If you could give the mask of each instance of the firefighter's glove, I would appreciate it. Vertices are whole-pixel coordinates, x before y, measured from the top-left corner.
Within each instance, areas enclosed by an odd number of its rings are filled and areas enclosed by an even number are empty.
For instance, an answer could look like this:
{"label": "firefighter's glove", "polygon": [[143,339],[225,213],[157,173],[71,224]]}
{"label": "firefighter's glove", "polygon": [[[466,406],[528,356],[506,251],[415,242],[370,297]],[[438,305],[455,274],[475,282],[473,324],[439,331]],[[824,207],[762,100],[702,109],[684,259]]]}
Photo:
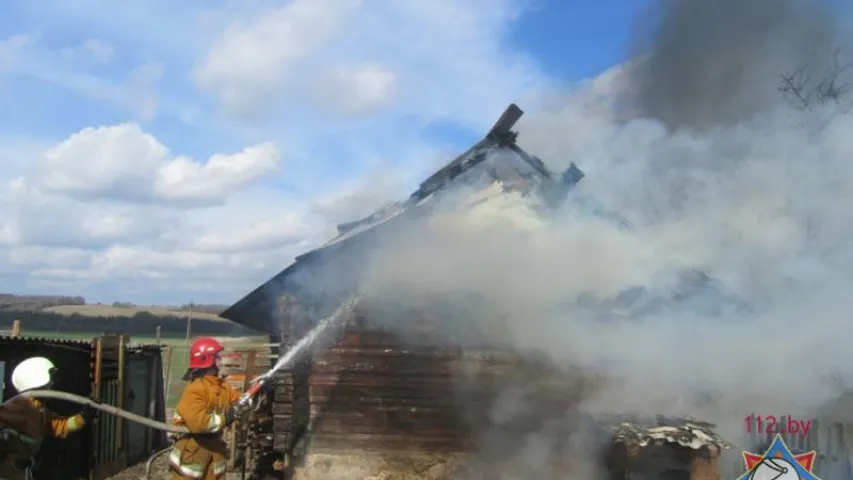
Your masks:
{"label": "firefighter's glove", "polygon": [[225,426],[231,425],[239,416],[239,412],[236,405],[232,405],[234,406],[229,407],[225,414]]}
{"label": "firefighter's glove", "polygon": [[35,461],[31,458],[19,458],[14,461],[14,465],[15,469],[21,471],[25,471],[28,469],[33,469],[35,466]]}
{"label": "firefighter's glove", "polygon": [[86,425],[90,425],[95,414],[95,410],[91,406],[87,405],[77,414],[82,417]]}

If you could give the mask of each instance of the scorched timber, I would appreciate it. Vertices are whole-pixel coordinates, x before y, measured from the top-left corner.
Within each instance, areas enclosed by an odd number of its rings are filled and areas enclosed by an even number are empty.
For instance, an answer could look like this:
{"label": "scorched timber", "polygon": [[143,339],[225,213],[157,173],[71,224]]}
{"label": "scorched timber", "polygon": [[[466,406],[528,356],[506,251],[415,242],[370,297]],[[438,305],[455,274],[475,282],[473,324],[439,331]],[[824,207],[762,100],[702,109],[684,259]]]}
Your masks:
{"label": "scorched timber", "polygon": [[[392,335],[385,332],[350,327],[338,345],[314,353],[309,379],[310,423],[308,439],[311,451],[326,451],[340,448],[385,451],[467,452],[474,448],[478,435],[492,425],[488,415],[494,403],[507,388],[524,387],[526,394],[525,401],[535,405],[535,415],[551,414],[559,416],[572,409],[578,401],[577,388],[564,375],[506,352],[497,352],[405,346]],[[542,421],[518,418],[521,428],[536,427]]]}

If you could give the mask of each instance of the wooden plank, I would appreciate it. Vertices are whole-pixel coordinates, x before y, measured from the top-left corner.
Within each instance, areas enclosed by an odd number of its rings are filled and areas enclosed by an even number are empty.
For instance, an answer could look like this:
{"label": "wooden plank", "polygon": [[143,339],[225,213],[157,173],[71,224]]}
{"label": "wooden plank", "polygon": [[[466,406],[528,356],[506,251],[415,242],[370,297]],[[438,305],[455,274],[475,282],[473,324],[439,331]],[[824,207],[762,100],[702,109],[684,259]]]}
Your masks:
{"label": "wooden plank", "polygon": [[346,416],[324,416],[313,423],[313,430],[318,433],[391,435],[403,433],[415,434],[420,437],[463,436],[468,436],[472,430],[461,419],[446,412],[438,412],[430,415],[399,418],[365,415],[360,417]]}
{"label": "wooden plank", "polygon": [[473,439],[456,437],[419,437],[406,434],[398,435],[383,435],[360,434],[338,435],[316,434],[311,436],[310,447],[312,452],[319,453],[337,453],[350,451],[357,452],[367,451],[390,452],[430,452],[437,453],[444,452],[451,453],[473,451],[476,447],[476,443]]}
{"label": "wooden plank", "polygon": [[[355,397],[371,397],[413,399],[425,398],[441,400],[445,400],[469,398],[461,386],[448,381],[441,382],[434,379],[417,383],[391,382],[378,381],[372,377],[354,382],[350,379],[334,383],[326,381],[321,382],[313,378],[310,387],[310,395],[314,398]],[[476,389],[479,397],[492,397],[503,389],[506,385],[488,385],[481,387]]]}

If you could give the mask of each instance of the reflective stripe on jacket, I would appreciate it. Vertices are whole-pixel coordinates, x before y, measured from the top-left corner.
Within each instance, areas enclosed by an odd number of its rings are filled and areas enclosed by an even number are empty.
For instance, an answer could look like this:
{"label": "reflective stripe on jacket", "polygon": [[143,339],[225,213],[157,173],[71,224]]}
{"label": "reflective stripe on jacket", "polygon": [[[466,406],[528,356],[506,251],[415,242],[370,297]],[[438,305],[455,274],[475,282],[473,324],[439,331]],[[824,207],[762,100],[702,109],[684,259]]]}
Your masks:
{"label": "reflective stripe on jacket", "polygon": [[180,479],[184,478],[211,480],[219,479],[224,476],[227,464],[228,450],[223,434],[225,423],[225,414],[229,407],[239,399],[240,393],[229,386],[216,375],[205,375],[190,382],[185,389],[176,407],[173,420],[176,425],[183,425],[194,435],[179,438],[169,456],[169,460],[172,470],[172,479]]}

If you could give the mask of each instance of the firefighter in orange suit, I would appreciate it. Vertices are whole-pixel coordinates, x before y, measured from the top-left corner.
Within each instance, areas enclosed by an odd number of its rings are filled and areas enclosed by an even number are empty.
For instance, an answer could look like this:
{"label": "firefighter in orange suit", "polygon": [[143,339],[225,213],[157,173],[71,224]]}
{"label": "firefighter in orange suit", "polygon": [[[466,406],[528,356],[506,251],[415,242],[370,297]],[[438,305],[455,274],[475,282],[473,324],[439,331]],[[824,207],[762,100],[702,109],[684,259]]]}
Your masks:
{"label": "firefighter in orange suit", "polygon": [[228,448],[223,436],[223,429],[234,421],[238,414],[235,405],[240,395],[239,391],[228,386],[219,375],[219,359],[224,347],[213,338],[204,337],[196,340],[190,348],[189,368],[184,378],[188,383],[176,407],[174,418],[175,424],[185,426],[191,433],[178,439],[169,457],[169,461],[172,472],[171,479],[197,479],[212,480],[225,478]]}
{"label": "firefighter in orange suit", "polygon": [[[46,435],[61,439],[81,430],[86,424],[91,415],[91,410],[86,410],[79,414],[65,418],[52,413],[36,398],[20,398],[0,406],[0,480],[31,480],[35,464],[35,458]],[[31,390],[52,388],[57,369],[51,361],[43,357],[33,357],[20,362],[15,368],[12,374],[12,384],[19,393]]]}

